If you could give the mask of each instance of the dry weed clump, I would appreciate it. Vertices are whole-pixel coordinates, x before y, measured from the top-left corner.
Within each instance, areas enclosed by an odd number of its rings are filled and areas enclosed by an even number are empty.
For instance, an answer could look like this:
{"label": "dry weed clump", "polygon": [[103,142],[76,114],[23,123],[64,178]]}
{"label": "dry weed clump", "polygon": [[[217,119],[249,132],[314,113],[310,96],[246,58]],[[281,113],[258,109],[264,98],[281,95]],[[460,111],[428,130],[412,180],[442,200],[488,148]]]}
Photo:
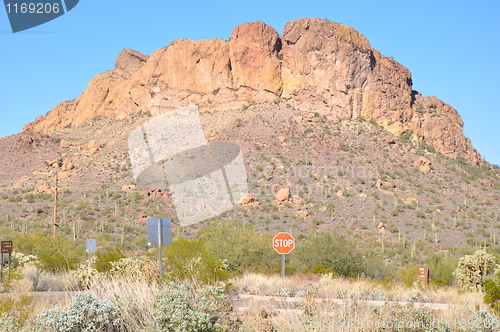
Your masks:
{"label": "dry weed clump", "polygon": [[35,265],[25,265],[22,269],[21,273],[25,278],[18,281],[19,287],[24,287],[24,291],[44,292],[74,290],[78,289],[78,281],[74,274],[69,272],[53,273],[44,271]]}
{"label": "dry weed clump", "polygon": [[148,326],[151,326],[154,322],[154,318],[152,314],[154,296],[161,291],[161,286],[156,283],[149,283],[140,279],[134,281],[115,278],[106,278],[97,283],[92,285],[89,290],[96,298],[103,299],[109,299],[113,305],[117,310],[120,321],[124,328],[124,331],[140,331]]}

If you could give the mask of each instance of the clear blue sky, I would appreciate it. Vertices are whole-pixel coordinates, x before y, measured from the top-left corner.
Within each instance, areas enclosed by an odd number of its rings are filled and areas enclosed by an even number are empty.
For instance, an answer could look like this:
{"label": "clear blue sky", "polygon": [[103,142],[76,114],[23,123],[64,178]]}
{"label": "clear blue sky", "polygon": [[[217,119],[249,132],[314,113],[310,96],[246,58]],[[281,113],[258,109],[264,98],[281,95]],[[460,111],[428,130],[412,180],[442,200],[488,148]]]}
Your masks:
{"label": "clear blue sky", "polygon": [[39,113],[44,115],[59,102],[78,97],[94,75],[112,69],[118,52],[124,48],[130,48],[148,55],[178,38],[201,39],[227,39],[236,25],[246,22],[263,21],[277,29],[280,35],[286,22],[303,17],[325,18],[351,26],[366,36],[373,47],[383,54],[391,56],[411,70],[415,89],[426,95],[434,95],[455,107],[465,122],[465,135],[471,139],[474,146],[489,162],[500,164],[500,113],[498,95],[500,72],[500,2],[496,0],[460,1],[399,1],[395,0],[367,1],[322,1],[310,0],[297,2],[276,0],[270,1],[155,1],[80,0],[79,4],[70,12],[57,19],[24,32],[12,34],[4,8],[0,7],[0,137],[20,132],[24,124],[33,121]]}

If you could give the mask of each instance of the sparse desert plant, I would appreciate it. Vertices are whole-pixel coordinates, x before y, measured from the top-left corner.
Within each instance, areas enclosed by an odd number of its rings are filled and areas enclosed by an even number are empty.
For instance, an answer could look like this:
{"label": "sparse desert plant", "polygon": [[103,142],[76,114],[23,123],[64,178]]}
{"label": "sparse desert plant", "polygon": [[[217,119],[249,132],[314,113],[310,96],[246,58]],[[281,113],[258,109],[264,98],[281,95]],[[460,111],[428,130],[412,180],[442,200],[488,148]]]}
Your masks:
{"label": "sparse desert plant", "polygon": [[152,314],[152,305],[154,296],[160,292],[161,286],[157,283],[150,283],[142,280],[130,281],[126,281],[115,278],[103,278],[97,283],[90,285],[89,291],[97,298],[108,298],[115,309],[120,320],[121,331],[145,331],[146,328],[154,325],[154,320]]}
{"label": "sparse desert plant", "polygon": [[110,332],[119,331],[120,321],[117,316],[117,312],[109,300],[105,299],[97,300],[89,293],[79,293],[75,295],[73,302],[68,307],[64,308],[57,306],[51,310],[46,310],[37,316],[36,320],[37,324],[51,328],[58,332],[78,332],[103,331]]}
{"label": "sparse desert plant", "polygon": [[[33,302],[32,304],[33,297],[25,293],[14,297],[10,296],[0,298],[0,331],[17,331],[19,326],[23,326],[29,316],[33,311]],[[18,328],[11,329],[16,326]]]}
{"label": "sparse desert plant", "polygon": [[[175,279],[188,280],[198,280],[205,283],[209,283],[227,279],[230,274],[225,267],[224,262],[210,253],[204,246],[203,239],[195,239],[191,240],[183,238],[177,238],[172,242],[171,246],[163,248],[164,266],[167,273],[165,277],[171,280]],[[155,248],[149,253],[157,256],[157,249]]]}
{"label": "sparse desert plant", "polygon": [[139,280],[152,281],[156,280],[158,271],[158,264],[152,260],[147,257],[141,256],[137,257],[126,257],[114,262],[110,262],[112,268],[108,271],[111,276],[117,279],[133,281]]}
{"label": "sparse desert plant", "polygon": [[6,313],[1,313],[0,316],[0,331],[18,331],[19,329],[19,325],[16,320],[15,317]]}
{"label": "sparse desert plant", "polygon": [[73,290],[78,288],[78,280],[75,275],[70,272],[51,273],[44,271],[35,265],[27,264],[22,268],[21,273],[29,282],[31,286],[31,291],[41,292],[42,291],[56,291]]}
{"label": "sparse desert plant", "polygon": [[466,255],[459,259],[458,266],[454,272],[454,275],[458,280],[463,291],[478,291],[481,289],[484,280],[487,275],[495,270],[498,266],[495,262],[493,255],[487,253],[483,250],[478,250],[472,255]]}
{"label": "sparse desert plant", "polygon": [[77,269],[71,271],[72,274],[76,279],[78,283],[78,289],[86,289],[92,284],[99,280],[101,278],[101,274],[94,268],[83,262]]}
{"label": "sparse desert plant", "polygon": [[229,315],[231,310],[231,306],[225,293],[222,288],[207,285],[197,288],[192,284],[179,284],[170,283],[165,286],[164,290],[155,297],[153,304],[153,315],[155,319],[156,331],[163,332],[174,332],[197,331],[213,332],[220,331],[237,331],[238,327],[238,323],[232,320]]}
{"label": "sparse desert plant", "polygon": [[[435,331],[432,312],[430,308],[426,307],[416,307],[412,301],[406,304],[392,303],[386,302],[384,306],[374,308],[373,311],[376,319],[384,322],[388,325],[384,327],[374,331],[385,331],[389,325],[390,327],[389,331]],[[437,329],[437,331],[448,331],[445,329]],[[400,325],[402,321],[404,324]]]}

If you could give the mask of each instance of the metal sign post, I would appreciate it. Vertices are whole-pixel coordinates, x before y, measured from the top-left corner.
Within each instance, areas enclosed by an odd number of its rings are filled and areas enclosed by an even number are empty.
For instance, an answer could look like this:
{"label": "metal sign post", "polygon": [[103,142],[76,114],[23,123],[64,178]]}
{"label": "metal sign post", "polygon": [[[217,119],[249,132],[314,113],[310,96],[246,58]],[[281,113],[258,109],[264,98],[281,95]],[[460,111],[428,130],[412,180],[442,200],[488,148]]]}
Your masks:
{"label": "metal sign post", "polygon": [[148,242],[148,247],[158,247],[159,255],[159,270],[160,280],[163,276],[163,269],[162,246],[170,246],[172,242],[172,235],[171,218],[147,218]]}
{"label": "metal sign post", "polygon": [[285,254],[282,254],[282,280],[286,279],[285,278]]}
{"label": "metal sign post", "polygon": [[160,279],[161,279],[163,275],[163,271],[162,252],[163,238],[162,234],[162,230],[161,228],[162,224],[161,219],[158,219],[158,242],[159,260],[159,269]]}

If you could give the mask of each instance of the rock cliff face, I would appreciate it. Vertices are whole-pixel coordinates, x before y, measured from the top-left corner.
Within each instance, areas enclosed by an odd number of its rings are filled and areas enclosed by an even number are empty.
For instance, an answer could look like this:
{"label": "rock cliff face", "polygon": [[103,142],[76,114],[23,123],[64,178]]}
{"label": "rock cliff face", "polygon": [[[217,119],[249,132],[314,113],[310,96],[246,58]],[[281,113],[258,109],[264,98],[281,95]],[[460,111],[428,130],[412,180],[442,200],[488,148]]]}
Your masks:
{"label": "rock cliff face", "polygon": [[393,134],[398,135],[411,130],[413,140],[424,141],[446,155],[453,157],[463,156],[472,164],[482,164],[482,159],[462,132],[463,122],[454,108],[433,97],[423,97],[412,89],[411,72],[395,61],[372,49],[367,39],[352,28],[323,19],[306,18],[288,22],[281,37],[272,27],[260,22],[246,23],[236,27],[228,41],[214,39],[197,41],[178,39],[147,57],[138,52],[126,49],[119,53],[114,70],[97,75],[90,81],[86,90],[77,99],[60,103],[44,117],[39,116],[36,121],[25,126],[24,131],[50,133],[68,126],[77,126],[95,117],[122,118],[136,113],[149,111],[154,115],[194,103],[202,110],[240,108],[247,103],[276,101],[282,99],[305,112],[320,112],[333,120],[365,118],[375,120]]}

